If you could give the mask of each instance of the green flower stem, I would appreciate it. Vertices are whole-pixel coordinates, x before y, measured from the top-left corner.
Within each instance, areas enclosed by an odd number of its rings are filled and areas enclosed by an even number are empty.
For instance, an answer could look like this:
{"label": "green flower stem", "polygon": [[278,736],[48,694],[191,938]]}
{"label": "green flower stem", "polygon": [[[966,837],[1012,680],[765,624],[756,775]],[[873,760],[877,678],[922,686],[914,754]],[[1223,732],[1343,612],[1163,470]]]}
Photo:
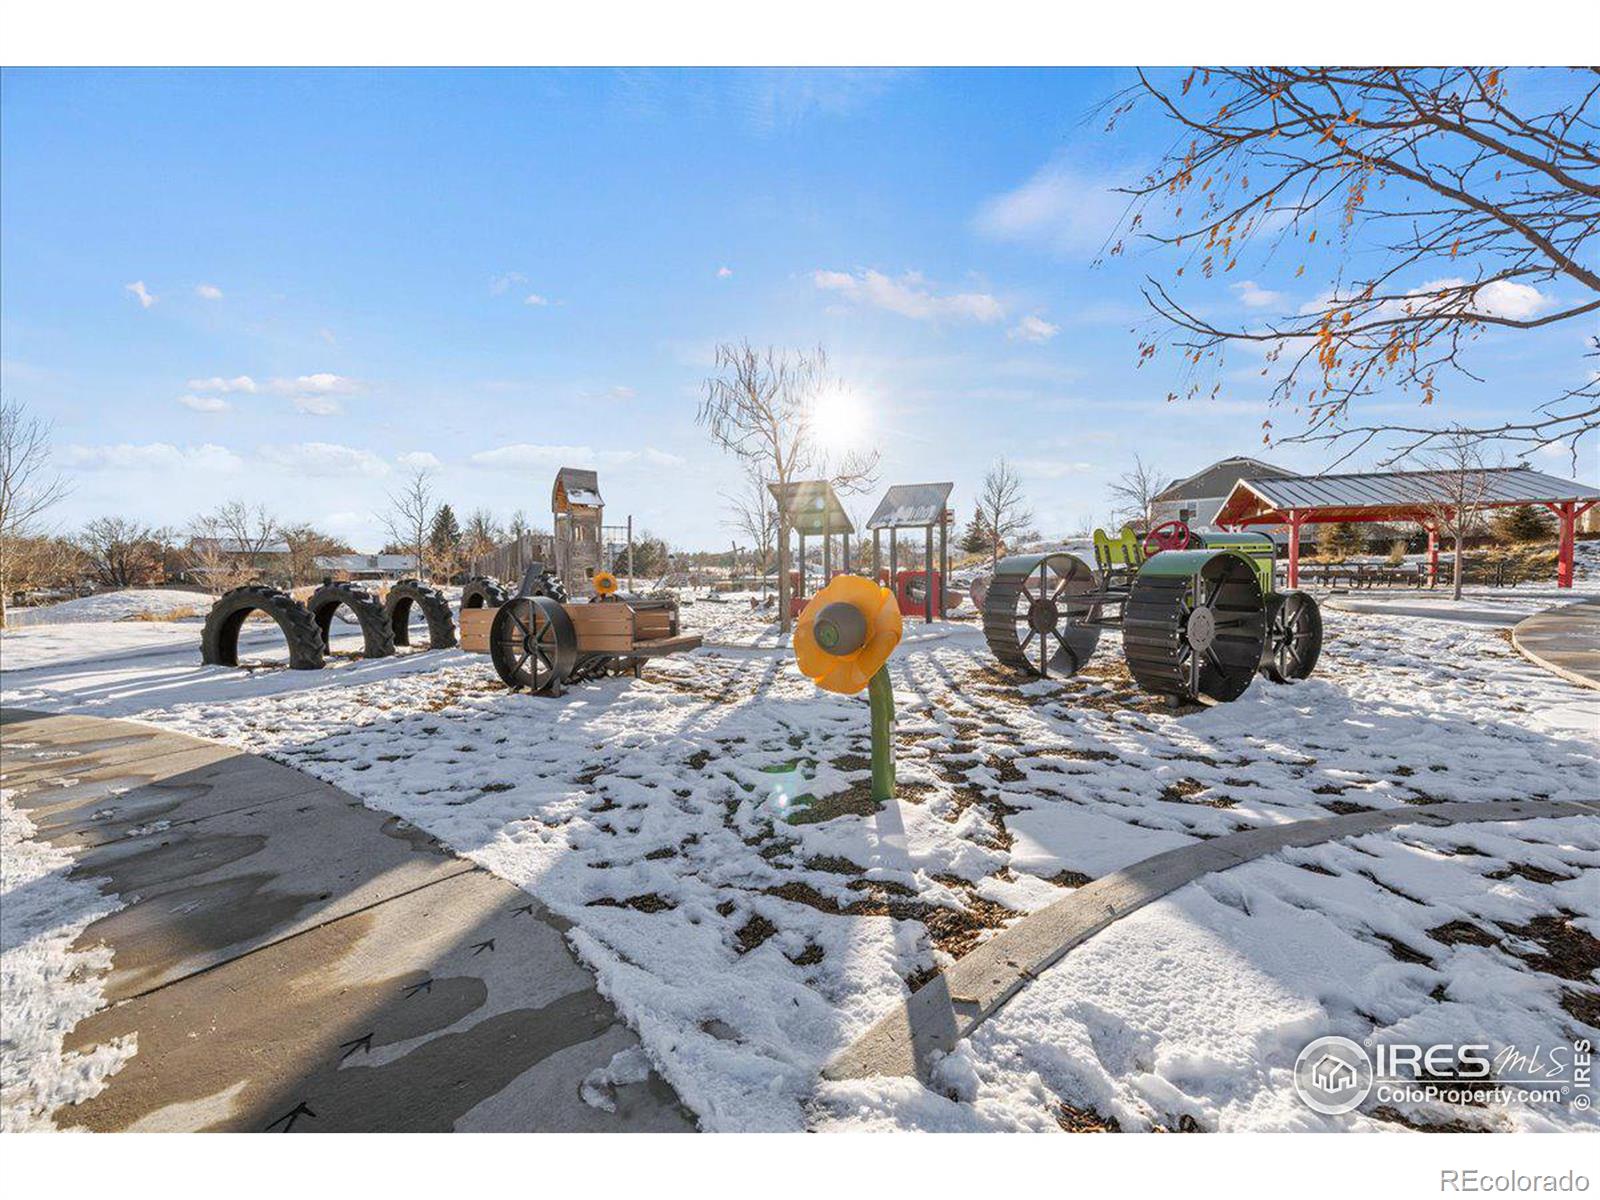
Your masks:
{"label": "green flower stem", "polygon": [[892,689],[888,670],[885,664],[869,680],[868,692],[871,715],[871,743],[872,797],[874,801],[881,802],[892,799],[895,789],[895,769],[893,747],[895,713]]}

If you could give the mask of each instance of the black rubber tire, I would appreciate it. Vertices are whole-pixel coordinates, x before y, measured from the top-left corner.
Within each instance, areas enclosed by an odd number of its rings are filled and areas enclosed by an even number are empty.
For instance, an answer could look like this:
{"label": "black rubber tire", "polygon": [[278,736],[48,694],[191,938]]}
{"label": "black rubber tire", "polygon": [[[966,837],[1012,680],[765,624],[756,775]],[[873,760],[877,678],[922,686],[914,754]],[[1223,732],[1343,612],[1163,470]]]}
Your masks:
{"label": "black rubber tire", "polygon": [[324,643],[316,622],[308,609],[283,591],[262,585],[247,585],[226,591],[213,605],[202,632],[202,662],[209,665],[238,666],[238,635],[250,612],[261,611],[275,621],[284,635],[288,647],[290,668],[301,670],[321,669],[324,665]]}
{"label": "black rubber tire", "polygon": [[323,585],[308,599],[306,606],[317,624],[325,650],[330,649],[331,624],[340,605],[347,607],[356,617],[364,639],[364,658],[379,658],[393,655],[396,651],[394,635],[387,611],[375,594],[356,584],[331,582]]}
{"label": "black rubber tire", "polygon": [[1299,591],[1286,591],[1267,597],[1267,630],[1260,673],[1275,683],[1288,683],[1307,678],[1312,674],[1319,659],[1323,640],[1323,625],[1318,604],[1310,594]]}
{"label": "black rubber tire", "polygon": [[413,605],[421,610],[429,630],[429,649],[450,649],[457,644],[455,621],[449,604],[440,590],[415,579],[404,579],[391,586],[384,608],[392,630],[393,641],[396,646],[409,646],[409,619]]}
{"label": "black rubber tire", "polygon": [[463,588],[460,604],[461,609],[490,607],[495,608],[502,606],[512,598],[512,591],[491,577],[473,577],[467,581]]}

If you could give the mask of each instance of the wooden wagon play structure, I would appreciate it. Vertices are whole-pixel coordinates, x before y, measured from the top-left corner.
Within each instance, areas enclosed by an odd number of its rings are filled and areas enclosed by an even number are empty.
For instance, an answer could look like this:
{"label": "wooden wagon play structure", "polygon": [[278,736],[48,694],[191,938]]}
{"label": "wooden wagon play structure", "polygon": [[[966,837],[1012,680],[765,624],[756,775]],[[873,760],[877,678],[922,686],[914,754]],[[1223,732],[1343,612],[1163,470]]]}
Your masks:
{"label": "wooden wagon play structure", "polygon": [[628,673],[638,676],[647,659],[697,648],[703,643],[700,634],[682,634],[676,599],[622,595],[615,576],[602,570],[592,578],[593,597],[575,602],[550,595],[552,579],[539,563],[531,566],[516,594],[495,605],[488,602],[492,595],[461,611],[461,646],[465,651],[489,654],[499,677],[512,689],[559,696],[568,683]]}

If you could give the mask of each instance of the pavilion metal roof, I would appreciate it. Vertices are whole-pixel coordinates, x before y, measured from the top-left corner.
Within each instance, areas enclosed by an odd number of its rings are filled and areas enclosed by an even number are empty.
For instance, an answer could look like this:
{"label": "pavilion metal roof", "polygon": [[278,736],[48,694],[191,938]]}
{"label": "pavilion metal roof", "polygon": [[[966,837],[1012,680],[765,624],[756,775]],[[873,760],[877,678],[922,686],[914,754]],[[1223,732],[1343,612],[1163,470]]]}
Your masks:
{"label": "pavilion metal roof", "polygon": [[953,482],[895,485],[889,488],[865,525],[868,530],[929,526],[938,524],[946,508],[949,495],[953,489]]}
{"label": "pavilion metal roof", "polygon": [[784,485],[769,483],[768,487],[791,529],[806,535],[853,533],[855,529],[831,485],[825,481],[801,481]]}
{"label": "pavilion metal roof", "polygon": [[[1457,488],[1457,471],[1392,471],[1384,472],[1240,479],[1215,517],[1219,525],[1291,511],[1400,516],[1448,497]],[[1600,499],[1600,490],[1525,467],[1487,468],[1470,474],[1483,480],[1469,487],[1478,506],[1506,506]]]}

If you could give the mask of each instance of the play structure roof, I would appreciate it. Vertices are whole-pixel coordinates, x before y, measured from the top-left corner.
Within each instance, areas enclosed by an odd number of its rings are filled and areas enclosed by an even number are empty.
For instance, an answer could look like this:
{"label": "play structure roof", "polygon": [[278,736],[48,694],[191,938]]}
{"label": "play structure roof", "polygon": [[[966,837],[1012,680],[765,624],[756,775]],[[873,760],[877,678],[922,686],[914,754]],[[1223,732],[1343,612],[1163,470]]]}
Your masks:
{"label": "play structure roof", "polygon": [[1409,519],[1425,508],[1445,501],[1452,493],[1472,495],[1476,507],[1503,507],[1527,504],[1549,504],[1600,499],[1600,490],[1524,467],[1510,467],[1468,472],[1473,481],[1464,488],[1458,486],[1456,472],[1432,471],[1384,472],[1240,479],[1213,519],[1217,525],[1283,523],[1291,511],[1303,514],[1307,522]]}
{"label": "play structure roof", "polygon": [[938,483],[895,485],[890,487],[866,524],[868,530],[929,526],[939,524],[954,484],[946,482]]}
{"label": "play structure roof", "polygon": [[854,526],[841,504],[832,486],[827,481],[802,481],[786,485],[768,484],[769,490],[783,513],[789,527],[802,534],[808,535],[854,533]]}
{"label": "play structure roof", "polygon": [[598,486],[597,471],[562,467],[558,472],[552,491],[552,511],[563,511],[566,506],[602,507],[603,501]]}

